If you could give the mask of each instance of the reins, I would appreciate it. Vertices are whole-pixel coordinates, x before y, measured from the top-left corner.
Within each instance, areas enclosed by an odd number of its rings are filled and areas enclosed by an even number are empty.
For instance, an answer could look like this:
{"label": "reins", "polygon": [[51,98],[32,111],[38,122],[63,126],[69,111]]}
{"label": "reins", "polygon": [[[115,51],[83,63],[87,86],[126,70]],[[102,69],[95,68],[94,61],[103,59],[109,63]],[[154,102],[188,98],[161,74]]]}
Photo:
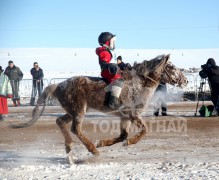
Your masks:
{"label": "reins", "polygon": [[165,73],[166,73],[170,80],[176,84],[178,84],[180,80],[180,79],[177,81],[171,77],[171,76],[166,69],[165,67],[164,69]]}
{"label": "reins", "polygon": [[148,79],[155,83],[156,83],[158,82],[153,79],[147,76],[146,79]]}

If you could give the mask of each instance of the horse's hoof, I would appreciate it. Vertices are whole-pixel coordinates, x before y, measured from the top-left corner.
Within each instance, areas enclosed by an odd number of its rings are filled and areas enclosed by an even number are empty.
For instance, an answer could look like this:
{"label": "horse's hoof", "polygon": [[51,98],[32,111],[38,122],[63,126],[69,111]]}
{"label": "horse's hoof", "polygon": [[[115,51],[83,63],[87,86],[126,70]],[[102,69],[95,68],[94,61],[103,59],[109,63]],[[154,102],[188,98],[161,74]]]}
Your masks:
{"label": "horse's hoof", "polygon": [[69,144],[71,145],[65,145],[65,149],[67,154],[69,154],[71,152],[73,145],[73,143]]}
{"label": "horse's hoof", "polygon": [[93,155],[98,156],[100,155],[100,152],[97,150],[96,150],[92,152]]}
{"label": "horse's hoof", "polygon": [[68,161],[70,165],[73,165],[75,161],[75,160],[74,156],[72,152],[69,152],[67,155]]}
{"label": "horse's hoof", "polygon": [[129,145],[129,144],[128,140],[124,140],[122,143],[123,146],[125,147]]}
{"label": "horse's hoof", "polygon": [[96,148],[102,147],[103,145],[101,140],[97,140],[95,144]]}

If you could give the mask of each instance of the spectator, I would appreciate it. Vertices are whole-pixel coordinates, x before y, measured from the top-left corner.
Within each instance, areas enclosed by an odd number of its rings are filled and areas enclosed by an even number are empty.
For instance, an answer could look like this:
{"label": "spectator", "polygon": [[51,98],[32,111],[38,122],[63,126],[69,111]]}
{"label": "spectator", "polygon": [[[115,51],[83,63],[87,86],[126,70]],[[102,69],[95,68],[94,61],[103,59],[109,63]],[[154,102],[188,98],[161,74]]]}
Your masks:
{"label": "spectator", "polygon": [[12,98],[12,89],[9,78],[4,74],[3,73],[4,70],[3,70],[1,66],[0,67],[0,121],[3,121],[3,114],[8,114],[8,108],[7,101],[7,97],[10,98]]}
{"label": "spectator", "polygon": [[33,78],[32,91],[30,105],[33,106],[34,106],[35,100],[36,94],[37,96],[37,90],[38,92],[39,97],[42,93],[43,89],[43,78],[44,76],[43,71],[39,66],[37,62],[34,62],[33,67],[30,72]]}
{"label": "spectator", "polygon": [[162,116],[167,116],[167,105],[166,100],[165,98],[167,94],[167,90],[166,83],[162,83],[162,81],[157,88],[154,94],[154,99],[153,97],[154,103],[154,115],[157,116],[159,115],[159,109],[161,108],[162,111],[161,112]]}
{"label": "spectator", "polygon": [[212,114],[212,116],[218,116],[219,114],[219,66],[217,66],[215,60],[213,58],[209,58],[207,61],[207,63],[201,66],[202,70],[199,73],[200,77],[206,79],[204,78],[208,78],[209,85],[211,88],[211,99],[214,105],[214,109],[215,108]]}
{"label": "spectator", "polygon": [[118,56],[117,59],[117,64],[122,71],[124,71],[126,69],[131,70],[132,68],[130,64],[129,63],[125,63],[122,61],[122,57],[120,56]]}
{"label": "spectator", "polygon": [[12,102],[13,100],[13,106],[19,106],[22,104],[20,104],[19,87],[19,83],[22,79],[23,78],[23,74],[19,67],[15,66],[13,62],[13,61],[10,60],[8,63],[8,67],[6,69],[4,75],[5,73],[8,77],[11,83],[13,95]]}

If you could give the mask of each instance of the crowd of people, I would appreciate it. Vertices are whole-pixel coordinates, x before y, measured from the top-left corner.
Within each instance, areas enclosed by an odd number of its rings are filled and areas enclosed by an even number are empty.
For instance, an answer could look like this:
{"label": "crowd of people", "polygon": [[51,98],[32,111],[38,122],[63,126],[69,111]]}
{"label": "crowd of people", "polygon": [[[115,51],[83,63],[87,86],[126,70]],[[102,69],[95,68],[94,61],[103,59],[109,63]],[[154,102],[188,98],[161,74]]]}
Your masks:
{"label": "crowd of people", "polygon": [[[7,98],[11,98],[12,100],[12,106],[15,107],[21,106],[19,91],[20,82],[23,78],[23,73],[19,67],[15,65],[13,61],[11,59],[9,62],[8,60],[8,65],[5,70],[0,65],[0,121],[4,120],[3,119],[3,114],[8,114],[8,107]],[[32,90],[30,102],[30,105],[34,106],[36,94],[38,90],[38,95],[41,95],[43,90],[43,78],[44,76],[43,71],[39,66],[37,62],[34,62],[33,67],[30,71],[31,74],[33,79],[32,82]]]}
{"label": "crowd of people", "polygon": [[[105,87],[105,91],[110,93],[109,108],[114,109],[120,107],[119,99],[124,82],[119,72],[132,69],[132,66],[128,63],[124,63],[121,56],[116,57],[117,63],[113,63],[111,62],[114,57],[114,52],[116,40],[116,36],[109,32],[103,32],[99,35],[98,40],[100,47],[96,47],[96,53],[98,56],[99,63],[101,70],[101,75],[106,82],[112,86]],[[11,59],[8,63],[8,67],[6,67],[5,72],[0,65],[0,120],[4,119],[3,118],[2,114],[8,114],[7,98],[12,98],[14,108],[21,105],[19,93],[19,84],[23,77],[23,73],[17,65],[16,67],[14,63]],[[200,76],[203,78],[208,78],[209,84],[211,88],[211,97],[215,108],[214,111],[214,115],[219,115],[219,68],[216,64],[214,59],[210,58],[205,65],[202,65],[202,71],[200,71]],[[32,90],[30,102],[30,106],[34,106],[35,102],[35,98],[38,91],[38,95],[41,95],[43,90],[43,79],[44,75],[42,70],[37,62],[33,62],[33,67],[30,71],[33,79],[32,84]],[[154,105],[154,116],[159,116],[159,110],[161,109],[161,116],[167,116],[167,104],[165,99],[167,92],[167,88],[165,83],[160,82],[160,84],[155,92]]]}

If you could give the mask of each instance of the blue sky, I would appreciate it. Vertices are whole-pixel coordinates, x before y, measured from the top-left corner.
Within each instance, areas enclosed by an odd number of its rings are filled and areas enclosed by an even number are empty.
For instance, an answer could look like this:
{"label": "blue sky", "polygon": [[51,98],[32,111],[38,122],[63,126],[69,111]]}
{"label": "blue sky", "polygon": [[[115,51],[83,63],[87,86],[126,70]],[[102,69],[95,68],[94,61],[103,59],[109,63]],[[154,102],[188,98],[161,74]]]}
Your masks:
{"label": "blue sky", "polygon": [[219,48],[219,1],[217,0],[129,0],[113,0],[109,1],[97,0],[85,0],[81,1],[69,0],[0,0],[0,48],[94,48],[98,46],[97,39],[99,34],[105,31],[109,31],[117,35],[117,48],[128,49],[173,49]]}

